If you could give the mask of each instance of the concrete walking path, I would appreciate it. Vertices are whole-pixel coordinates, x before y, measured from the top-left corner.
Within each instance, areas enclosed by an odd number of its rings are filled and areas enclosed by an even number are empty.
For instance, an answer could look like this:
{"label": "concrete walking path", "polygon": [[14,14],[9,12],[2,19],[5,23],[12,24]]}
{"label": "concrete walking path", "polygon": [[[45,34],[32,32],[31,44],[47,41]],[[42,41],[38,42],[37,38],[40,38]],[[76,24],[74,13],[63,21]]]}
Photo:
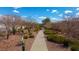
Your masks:
{"label": "concrete walking path", "polygon": [[31,48],[31,51],[48,51],[46,43],[45,39],[46,40],[44,36],[43,30],[40,30],[35,38],[35,40]]}

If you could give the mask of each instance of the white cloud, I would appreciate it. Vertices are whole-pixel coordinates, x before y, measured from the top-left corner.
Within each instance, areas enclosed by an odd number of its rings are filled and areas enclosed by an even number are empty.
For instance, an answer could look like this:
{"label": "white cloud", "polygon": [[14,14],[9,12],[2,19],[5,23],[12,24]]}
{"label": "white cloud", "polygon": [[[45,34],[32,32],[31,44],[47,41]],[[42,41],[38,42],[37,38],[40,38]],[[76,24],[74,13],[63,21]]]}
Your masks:
{"label": "white cloud", "polygon": [[25,18],[28,16],[21,16]]}
{"label": "white cloud", "polygon": [[75,9],[79,11],[79,8]]}
{"label": "white cloud", "polygon": [[48,9],[46,9],[46,11],[51,11]]}
{"label": "white cloud", "polygon": [[79,17],[79,11],[77,14],[76,12],[76,17]]}
{"label": "white cloud", "polygon": [[51,17],[51,21],[54,22],[58,21],[57,18],[53,17]]}
{"label": "white cloud", "polygon": [[51,13],[59,12],[57,10],[52,10]]}
{"label": "white cloud", "polygon": [[51,18],[52,20],[56,20],[56,18]]}
{"label": "white cloud", "polygon": [[0,16],[4,16],[2,15],[0,14]]}
{"label": "white cloud", "polygon": [[57,15],[61,17],[64,15],[62,14]]}
{"label": "white cloud", "polygon": [[70,16],[65,15],[64,18],[70,18]]}
{"label": "white cloud", "polygon": [[13,10],[14,13],[21,13],[17,10]]}
{"label": "white cloud", "polygon": [[47,18],[45,16],[41,16],[37,18],[43,19]]}
{"label": "white cloud", "polygon": [[72,13],[72,11],[71,10],[67,10],[66,9],[65,14]]}

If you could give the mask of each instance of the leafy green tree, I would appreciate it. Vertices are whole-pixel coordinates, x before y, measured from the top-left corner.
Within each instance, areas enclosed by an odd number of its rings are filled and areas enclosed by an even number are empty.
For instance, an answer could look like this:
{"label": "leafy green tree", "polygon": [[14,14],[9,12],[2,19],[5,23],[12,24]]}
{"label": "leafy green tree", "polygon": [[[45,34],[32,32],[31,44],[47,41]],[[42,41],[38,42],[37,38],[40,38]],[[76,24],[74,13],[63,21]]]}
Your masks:
{"label": "leafy green tree", "polygon": [[53,25],[50,19],[48,18],[47,18],[43,20],[42,23],[43,27],[48,29],[52,29],[52,25]]}
{"label": "leafy green tree", "polygon": [[42,23],[45,24],[51,21],[49,20],[51,19],[47,18],[43,20]]}

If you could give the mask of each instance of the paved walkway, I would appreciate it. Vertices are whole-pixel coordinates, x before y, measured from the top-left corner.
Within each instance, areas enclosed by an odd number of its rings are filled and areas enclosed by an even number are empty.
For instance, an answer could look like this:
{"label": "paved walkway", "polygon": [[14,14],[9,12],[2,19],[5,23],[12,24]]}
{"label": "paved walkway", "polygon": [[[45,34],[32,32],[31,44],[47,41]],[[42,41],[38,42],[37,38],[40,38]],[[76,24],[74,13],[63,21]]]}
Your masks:
{"label": "paved walkway", "polygon": [[35,38],[35,40],[32,46],[31,51],[47,51],[48,49],[47,48],[46,41],[44,40],[46,40],[44,36],[43,30],[40,30]]}

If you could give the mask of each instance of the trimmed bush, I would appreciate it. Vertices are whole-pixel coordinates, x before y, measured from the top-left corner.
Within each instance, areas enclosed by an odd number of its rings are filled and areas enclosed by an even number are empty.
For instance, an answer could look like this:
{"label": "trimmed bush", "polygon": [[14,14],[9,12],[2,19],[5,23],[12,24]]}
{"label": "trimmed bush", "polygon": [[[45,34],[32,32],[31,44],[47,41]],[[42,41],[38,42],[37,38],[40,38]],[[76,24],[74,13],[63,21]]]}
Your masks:
{"label": "trimmed bush", "polygon": [[66,39],[65,38],[65,37],[60,36],[52,34],[51,34],[47,36],[47,40],[50,41],[58,43],[63,44]]}
{"label": "trimmed bush", "polygon": [[50,41],[62,44],[64,43],[66,39],[65,38],[65,37],[57,35],[56,32],[55,32],[51,30],[47,29],[43,32],[47,35],[47,40]]}
{"label": "trimmed bush", "polygon": [[36,32],[40,30],[41,29],[41,25],[36,24],[36,26],[34,30]]}
{"label": "trimmed bush", "polygon": [[79,51],[79,40],[75,39],[68,39],[65,37],[57,34],[51,30],[47,29],[43,32],[47,35],[47,40],[53,42],[60,44],[63,44],[63,48],[64,46],[66,48],[71,47],[71,50],[74,51]]}
{"label": "trimmed bush", "polygon": [[72,44],[77,45],[79,45],[79,40],[74,39],[70,41],[71,46]]}
{"label": "trimmed bush", "polygon": [[55,34],[57,33],[51,30],[46,29],[44,32],[46,35],[51,34]]}
{"label": "trimmed bush", "polygon": [[79,51],[79,45],[74,45],[76,44],[72,45],[71,46],[71,51]]}
{"label": "trimmed bush", "polygon": [[79,40],[73,39],[69,41],[71,49],[71,51],[79,51]]}
{"label": "trimmed bush", "polygon": [[49,30],[45,30],[44,33],[47,34],[51,34],[53,33]]}

